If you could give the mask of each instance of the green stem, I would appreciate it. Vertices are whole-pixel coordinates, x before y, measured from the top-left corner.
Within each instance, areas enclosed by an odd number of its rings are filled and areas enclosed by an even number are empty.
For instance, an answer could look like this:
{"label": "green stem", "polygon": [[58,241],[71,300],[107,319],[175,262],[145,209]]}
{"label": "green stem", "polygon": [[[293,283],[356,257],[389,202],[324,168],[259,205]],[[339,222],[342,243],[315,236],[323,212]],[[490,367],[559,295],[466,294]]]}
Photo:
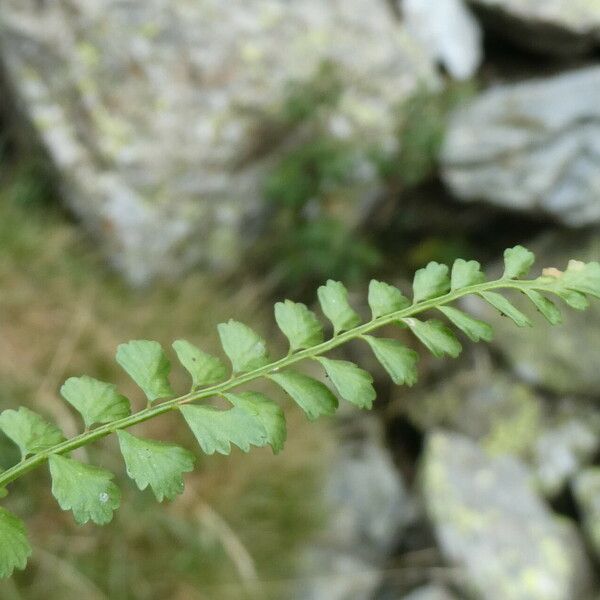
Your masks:
{"label": "green stem", "polygon": [[425,311],[454,301],[465,296],[499,288],[509,288],[521,290],[528,287],[544,289],[544,280],[499,280],[478,284],[450,292],[444,295],[417,303],[399,311],[378,318],[341,333],[315,346],[283,357],[258,369],[235,376],[224,382],[183,395],[146,408],[134,414],[82,433],[18,463],[0,474],[0,489],[46,461],[51,454],[65,454],[105,437],[121,429],[126,429],[184,405],[218,395],[231,389],[278,371],[302,360],[321,355],[367,333],[399,320],[413,316]]}

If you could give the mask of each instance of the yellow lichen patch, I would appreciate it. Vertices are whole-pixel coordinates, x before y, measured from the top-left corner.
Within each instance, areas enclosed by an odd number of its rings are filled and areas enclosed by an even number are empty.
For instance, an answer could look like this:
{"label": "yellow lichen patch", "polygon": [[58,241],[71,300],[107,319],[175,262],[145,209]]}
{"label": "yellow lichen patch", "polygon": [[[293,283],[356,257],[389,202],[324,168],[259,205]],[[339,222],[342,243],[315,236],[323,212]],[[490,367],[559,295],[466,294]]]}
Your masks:
{"label": "yellow lichen patch", "polygon": [[543,415],[540,403],[524,386],[514,386],[513,395],[510,403],[513,409],[508,415],[494,415],[490,432],[483,438],[483,444],[488,451],[493,454],[509,453],[521,455],[529,449],[539,434]]}
{"label": "yellow lichen patch", "polygon": [[88,42],[79,42],[76,47],[76,51],[78,56],[82,61],[85,66],[89,68],[94,68],[99,65],[101,56],[98,48]]}

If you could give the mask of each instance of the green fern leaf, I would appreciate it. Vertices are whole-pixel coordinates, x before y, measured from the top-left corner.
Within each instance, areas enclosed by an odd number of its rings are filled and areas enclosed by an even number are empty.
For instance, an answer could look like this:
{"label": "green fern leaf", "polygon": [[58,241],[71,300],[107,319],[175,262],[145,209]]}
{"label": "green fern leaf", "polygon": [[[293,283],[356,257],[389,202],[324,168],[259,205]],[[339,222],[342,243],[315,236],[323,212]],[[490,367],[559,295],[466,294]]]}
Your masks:
{"label": "green fern leaf", "polygon": [[371,309],[373,319],[399,311],[410,306],[410,300],[403,295],[401,291],[397,288],[384,282],[375,280],[371,280],[369,285],[368,294],[368,302]]}
{"label": "green fern leaf", "polygon": [[62,386],[60,392],[64,399],[70,404],[82,415],[86,428],[98,423],[107,423],[131,415],[129,401],[123,395],[119,394],[115,385],[103,382],[85,375],[80,377],[71,377]]}
{"label": "green fern leaf", "polygon": [[222,346],[232,365],[234,373],[242,373],[254,370],[262,367],[269,363],[269,358],[265,340],[261,337],[248,326],[238,321],[230,320],[226,323],[222,323],[218,325],[218,330]]}
{"label": "green fern leaf", "polygon": [[23,522],[7,510],[0,508],[0,578],[10,577],[15,569],[24,569],[27,563],[27,559],[31,554],[32,550],[27,538],[25,528]]}
{"label": "green fern leaf", "polygon": [[554,303],[537,291],[528,289],[524,289],[523,291],[529,298],[537,308],[539,311],[547,320],[552,325],[556,325],[562,323],[562,317],[559,309]]}
{"label": "green fern leaf", "polygon": [[514,247],[504,251],[504,266],[505,264],[503,278],[512,279],[518,278],[528,273],[535,260],[535,256],[532,252],[520,245]]}
{"label": "green fern leaf", "polygon": [[61,431],[55,426],[47,421],[38,414],[25,407],[21,407],[17,410],[7,409],[0,414],[0,429],[19,447],[22,457],[44,451],[62,442],[65,438]]}
{"label": "green fern leaf", "polygon": [[269,378],[279,385],[300,407],[306,414],[309,420],[314,420],[321,416],[328,416],[334,414],[338,406],[338,400],[328,387],[322,383],[310,377],[294,371],[288,370],[282,372],[270,374]]}
{"label": "green fern leaf", "polygon": [[453,265],[451,275],[451,290],[453,291],[485,282],[485,276],[481,269],[479,262],[473,260],[467,261],[458,258]]}
{"label": "green fern leaf", "polygon": [[251,445],[262,447],[268,443],[268,435],[261,421],[246,410],[237,407],[227,410],[220,410],[212,407],[185,405],[179,408],[204,453],[210,455],[216,452],[226,455],[231,453],[231,444],[235,445],[243,451],[248,452]]}
{"label": "green fern leaf", "polygon": [[455,358],[459,355],[462,350],[462,346],[450,329],[446,327],[443,323],[437,320],[430,320],[424,322],[414,318],[403,319],[416,336],[429,350],[434,356],[439,358],[445,355]]}
{"label": "green fern leaf", "polygon": [[121,495],[119,488],[111,481],[114,477],[112,473],[97,467],[81,463],[72,459],[57,455],[50,455],[49,460],[49,465],[52,481],[52,493],[63,510],[72,510],[75,521],[80,525],[91,521],[99,525],[107,524],[112,520],[113,512],[119,507]]}
{"label": "green fern leaf", "polygon": [[466,334],[472,341],[476,342],[483,340],[488,342],[492,340],[493,336],[493,331],[491,326],[487,323],[471,316],[453,307],[447,306],[441,306],[437,309],[444,314],[455,326]]}
{"label": "green fern leaf", "polygon": [[246,411],[261,422],[267,435],[267,440],[272,449],[274,454],[279,453],[283,448],[287,436],[285,416],[282,409],[276,404],[263,395],[257,392],[243,392],[238,394],[226,393],[224,395],[233,406]]}
{"label": "green fern leaf", "polygon": [[334,335],[357,326],[361,321],[359,315],[353,310],[348,301],[348,291],[342,283],[337,281],[328,280],[326,285],[318,287],[318,298],[324,314],[330,320],[334,327]]}
{"label": "green fern leaf", "polygon": [[145,490],[149,485],[159,503],[164,499],[171,500],[183,492],[184,488],[183,474],[193,470],[195,458],[192,453],[179,446],[168,443],[135,437],[124,431],[118,431],[119,444],[126,466],[127,473],[135,482],[140,490]]}
{"label": "green fern leaf", "polygon": [[286,301],[276,303],[274,309],[275,319],[279,328],[289,340],[291,352],[302,349],[312,347],[324,341],[323,328],[316,315],[303,304],[285,300]]}
{"label": "green fern leaf", "polygon": [[150,402],[174,396],[168,379],[170,368],[170,364],[160,344],[156,341],[140,340],[135,340],[118,346],[116,360],[143,391]]}
{"label": "green fern leaf", "polygon": [[589,307],[589,302],[584,294],[573,290],[560,288],[553,286],[549,289],[563,300],[567,305],[576,310],[583,311]]}
{"label": "green fern leaf", "polygon": [[393,382],[398,385],[406,385],[410,387],[416,383],[418,378],[417,365],[419,357],[418,353],[413,350],[408,348],[398,341],[393,339],[379,338],[366,335],[363,337],[367,342],[373,351],[377,359],[390,376]]}
{"label": "green fern leaf", "polygon": [[316,360],[321,363],[332,382],[342,398],[360,408],[367,409],[371,409],[374,401],[376,397],[376,393],[372,385],[373,379],[371,375],[350,361],[329,359],[324,357],[316,357]]}
{"label": "green fern leaf", "polygon": [[584,263],[574,260],[570,261],[567,269],[559,279],[560,284],[565,288],[600,298],[600,264],[597,262]]}
{"label": "green fern leaf", "polygon": [[180,339],[173,342],[172,346],[180,362],[192,377],[192,389],[194,390],[202,386],[215,384],[224,380],[227,376],[227,367],[219,358],[206,353],[202,351],[186,340]]}
{"label": "green fern leaf", "polygon": [[[373,280],[369,287],[369,303],[374,320],[361,325],[359,315],[349,306],[347,289],[339,282],[330,281],[319,289],[319,302],[334,328],[334,336],[324,342],[321,325],[315,315],[303,305],[287,301],[275,305],[275,319],[290,342],[290,351],[286,356],[270,361],[264,340],[246,325],[233,320],[218,327],[224,350],[233,365],[234,375],[225,381],[226,368],[223,362],[178,339],[173,346],[180,360],[192,377],[193,391],[152,406],[152,401],[171,396],[168,361],[159,343],[140,340],[120,345],[116,359],[147,394],[149,405],[134,414],[114,386],[86,377],[68,379],[62,389],[63,397],[82,414],[87,430],[66,441],[55,426],[28,409],[7,410],[0,414],[0,427],[20,448],[24,459],[0,473],[0,497],[6,495],[7,486],[47,460],[52,478],[52,491],[63,510],[71,509],[77,522],[107,523],[120,502],[120,492],[108,471],[70,459],[69,453],[116,432],[129,474],[141,490],[150,487],[158,499],[172,498],[183,489],[183,474],[193,467],[193,455],[173,444],[133,437],[126,429],[179,408],[204,452],[229,454],[232,444],[247,452],[251,446],[271,446],[275,453],[282,449],[287,431],[282,409],[257,392],[233,392],[241,387],[261,378],[271,379],[294,399],[310,419],[334,413],[339,401],[327,385],[289,368],[305,358],[320,362],[341,397],[358,406],[370,409],[375,398],[372,376],[351,362],[327,358],[323,355],[355,339],[364,338],[395,383],[413,385],[417,377],[417,354],[398,341],[366,335],[381,327],[396,324],[409,328],[434,356],[458,356],[462,347],[451,330],[438,320],[422,321],[416,317],[431,309],[439,309],[452,324],[474,340],[490,340],[490,326],[449,305],[465,296],[477,294],[520,326],[531,325],[530,320],[496,289],[521,290],[552,325],[560,321],[560,312],[546,296],[553,293],[578,311],[588,307],[588,296],[600,297],[600,264],[570,261],[564,274],[554,268],[546,269],[538,279],[519,280],[533,265],[533,254],[521,246],[506,250],[504,277],[487,283],[477,261],[455,261],[450,278],[447,267],[433,262],[415,274],[412,304],[395,287]],[[22,568],[30,551],[21,521],[0,508],[0,576],[8,576],[16,568]],[[233,406],[227,411],[195,403],[220,395]],[[89,431],[90,425],[101,424]]]}
{"label": "green fern leaf", "polygon": [[480,295],[490,304],[503,314],[511,319],[518,327],[531,327],[532,323],[529,318],[520,311],[503,296],[495,292],[487,291],[489,292],[481,292]]}
{"label": "green fern leaf", "polygon": [[435,262],[430,262],[426,267],[416,271],[413,283],[413,302],[415,303],[440,296],[446,294],[450,289],[449,269],[446,265]]}

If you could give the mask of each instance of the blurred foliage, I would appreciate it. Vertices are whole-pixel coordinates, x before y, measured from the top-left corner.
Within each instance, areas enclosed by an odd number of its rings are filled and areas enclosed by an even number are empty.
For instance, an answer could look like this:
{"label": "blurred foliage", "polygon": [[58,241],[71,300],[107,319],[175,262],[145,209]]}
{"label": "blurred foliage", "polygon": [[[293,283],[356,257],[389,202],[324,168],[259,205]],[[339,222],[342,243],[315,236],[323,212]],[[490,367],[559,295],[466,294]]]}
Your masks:
{"label": "blurred foliage", "polygon": [[317,199],[324,196],[329,190],[349,182],[352,168],[354,164],[354,158],[351,146],[346,142],[321,134],[285,154],[274,171],[267,177],[264,188],[264,192],[268,201],[280,203],[284,209],[302,211],[311,199]]}
{"label": "blurred foliage", "polygon": [[354,283],[363,280],[380,262],[380,255],[376,248],[367,240],[352,236],[342,222],[334,218],[325,217],[312,222],[304,224],[291,236],[284,237],[278,244],[278,249],[281,253],[276,264],[285,274],[285,280],[289,286],[314,278],[322,282],[329,278]]}
{"label": "blurred foliage", "polygon": [[405,258],[405,262],[408,268],[428,263],[432,261],[448,264],[463,256],[471,256],[475,254],[473,248],[461,234],[450,234],[446,236],[436,235],[431,235],[421,238],[421,241],[415,242],[408,251]]}
{"label": "blurred foliage", "polygon": [[378,248],[382,256],[394,258],[383,262],[382,270],[395,273],[410,272],[431,261],[449,263],[460,257],[476,257],[482,261],[493,260],[505,248],[532,237],[547,225],[541,219],[521,214],[516,214],[484,204],[459,202],[449,194],[439,180],[438,156],[443,142],[449,114],[474,96],[477,91],[477,81],[454,82],[446,81],[443,88],[436,91],[420,89],[398,108],[397,127],[398,150],[392,153],[373,150],[372,155],[385,189],[385,200],[381,203],[373,220],[378,233]]}
{"label": "blurred foliage", "polygon": [[[373,183],[365,185],[360,178],[361,169],[374,169],[378,179],[379,195],[396,206],[404,194],[434,177],[436,163],[449,111],[474,93],[474,85],[470,83],[449,83],[439,91],[419,90],[398,108],[397,150],[392,151],[370,146],[369,142],[333,135],[330,124],[339,104],[342,90],[341,75],[332,64],[324,64],[309,81],[290,83],[287,95],[274,120],[292,141],[288,150],[283,149],[276,163],[265,179],[264,194],[267,203],[274,208],[275,217],[262,251],[271,265],[276,255],[275,267],[284,286],[312,285],[330,277],[343,280],[351,284],[363,280],[384,262],[377,227],[362,226],[368,196],[373,193]],[[431,259],[456,258],[465,249],[460,240],[441,238],[428,242],[430,247],[437,244],[440,248]],[[400,237],[404,233],[401,221],[393,221],[400,228],[394,233]],[[420,259],[425,252],[421,249],[416,251]],[[452,248],[442,247],[448,242]]]}
{"label": "blurred foliage", "polygon": [[437,163],[437,159],[444,137],[448,115],[452,110],[472,97],[476,91],[476,84],[472,81],[458,82],[449,80],[442,89],[434,91],[422,88],[418,90],[399,106],[397,136],[399,142],[397,153],[374,153],[381,177],[385,181],[399,181],[404,190],[421,184],[435,175]]}
{"label": "blurred foliage", "polygon": [[[35,549],[29,570],[0,585],[0,598],[37,600],[99,598],[118,600],[284,598],[288,586],[278,585],[294,577],[294,562],[299,548],[321,522],[320,475],[327,453],[320,425],[310,427],[297,410],[285,404],[291,435],[284,452],[275,458],[266,449],[247,455],[237,452],[227,459],[203,457],[198,469],[186,479],[186,493],[165,508],[156,504],[150,493],[140,494],[122,474],[117,481],[124,493],[123,509],[107,528],[77,527],[68,513],[62,513],[48,493],[47,474],[24,478],[13,487],[6,506],[24,515]],[[216,345],[215,323],[233,315],[262,323],[265,334],[274,331],[272,316],[264,313],[252,284],[235,290],[197,273],[173,286],[163,284],[141,291],[128,290],[105,266],[84,235],[54,205],[48,192],[53,187],[36,165],[7,164],[0,168],[0,371],[0,407],[27,405],[52,418],[69,436],[80,427],[74,415],[57,397],[58,386],[69,376],[86,372],[103,379],[114,380],[135,405],[144,405],[139,393],[113,360],[116,345],[124,340],[148,337],[160,340],[165,346],[178,336],[185,336],[208,349]],[[196,452],[196,442],[169,416],[139,428],[139,434],[177,441]],[[89,450],[97,463],[123,474],[116,446],[109,441]],[[4,438],[0,440],[2,467],[17,461],[13,446]],[[172,379],[175,388],[183,389],[182,373]]]}
{"label": "blurred foliage", "polygon": [[327,108],[335,108],[339,102],[343,89],[343,83],[335,65],[330,62],[324,62],[319,68],[314,76],[307,81],[289,81],[281,112],[281,118],[288,127],[301,123],[315,116],[318,111]]}
{"label": "blurred foliage", "polygon": [[268,242],[262,250],[272,264],[272,255],[278,256],[275,266],[284,286],[293,286],[320,281],[330,277],[351,283],[361,279],[380,262],[379,254],[369,236],[358,230],[349,216],[356,208],[347,204],[356,202],[352,188],[357,183],[356,172],[360,156],[353,141],[333,135],[330,130],[329,119],[338,106],[343,88],[340,74],[332,64],[325,63],[312,78],[305,82],[290,82],[287,94],[275,118],[285,135],[297,137],[289,150],[284,150],[264,182],[264,195],[268,204],[274,208],[275,215]]}

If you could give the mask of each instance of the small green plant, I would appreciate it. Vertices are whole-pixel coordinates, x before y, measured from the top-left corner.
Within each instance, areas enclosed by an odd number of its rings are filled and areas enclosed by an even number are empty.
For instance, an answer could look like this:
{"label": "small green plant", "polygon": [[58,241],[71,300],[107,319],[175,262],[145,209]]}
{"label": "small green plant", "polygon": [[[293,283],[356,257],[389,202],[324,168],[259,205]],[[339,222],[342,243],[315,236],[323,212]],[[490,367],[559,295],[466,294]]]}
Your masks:
{"label": "small green plant", "polygon": [[[368,273],[385,262],[380,239],[376,239],[363,225],[365,219],[379,223],[395,240],[410,231],[404,221],[407,211],[398,211],[398,219],[390,220],[390,208],[402,200],[402,194],[432,180],[435,176],[437,159],[444,136],[449,113],[474,93],[473,83],[449,83],[440,90],[418,89],[395,109],[396,141],[392,148],[357,132],[340,136],[332,131],[332,117],[343,115],[343,72],[340,67],[326,62],[309,80],[290,83],[286,97],[272,119],[280,136],[294,142],[279,148],[280,158],[265,176],[263,192],[266,203],[274,209],[272,231],[277,233],[263,251],[266,256],[278,256],[276,272],[286,286],[309,285],[329,276],[356,283],[364,281]],[[435,241],[442,251],[452,251],[456,243],[444,237]],[[377,192],[377,204],[371,204],[375,188]],[[365,173],[369,183],[365,186]]]}
{"label": "small green plant", "polygon": [[436,171],[436,165],[445,134],[449,115],[456,107],[464,103],[475,94],[476,90],[472,81],[465,82],[451,82],[440,90],[419,89],[398,107],[398,123],[396,134],[399,143],[397,153],[373,153],[382,179],[394,188],[409,189],[420,185],[433,177]]}
{"label": "small green plant", "polygon": [[[588,305],[587,295],[600,298],[600,263],[571,261],[564,272],[548,268],[536,279],[523,279],[535,261],[532,253],[519,245],[504,252],[505,269],[502,278],[487,282],[477,261],[456,260],[452,268],[433,262],[414,274],[412,302],[392,285],[372,280],[367,294],[372,318],[364,323],[349,303],[347,289],[339,282],[331,280],[317,290],[322,311],[333,325],[333,335],[326,340],[321,322],[305,305],[288,300],[275,304],[275,320],[289,342],[289,353],[278,359],[270,358],[265,340],[245,324],[233,320],[217,325],[222,347],[232,366],[231,372],[220,358],[207,354],[183,339],[173,342],[173,351],[192,379],[191,390],[176,398],[169,381],[170,363],[161,346],[155,341],[137,340],[120,345],[115,358],[146,395],[147,405],[133,414],[128,400],[112,385],[87,376],[69,378],[61,388],[61,396],[83,417],[83,432],[67,440],[61,431],[35,412],[23,407],[0,413],[0,428],[20,449],[21,461],[0,474],[0,492],[5,497],[8,485],[40,465],[48,462],[53,494],[62,509],[72,511],[76,523],[108,524],[120,503],[120,492],[109,471],[71,458],[69,453],[112,434],[116,434],[127,473],[141,491],[150,488],[158,501],[171,500],[183,491],[185,473],[193,469],[195,457],[190,451],[171,443],[141,438],[126,429],[172,410],[181,414],[205,454],[230,454],[232,444],[246,452],[253,446],[270,446],[275,454],[281,450],[287,437],[284,411],[262,393],[237,389],[262,378],[285,390],[310,419],[335,413],[339,401],[328,385],[290,368],[302,360],[314,360],[321,365],[341,398],[361,408],[370,409],[376,397],[371,375],[351,362],[324,356],[330,351],[353,340],[364,340],[396,384],[412,385],[416,382],[418,354],[395,339],[377,337],[371,334],[385,325],[396,324],[409,329],[435,357],[457,357],[463,347],[450,328],[438,319],[423,320],[416,317],[429,310],[437,311],[473,341],[492,339],[491,326],[450,305],[468,295],[478,295],[520,327],[532,325],[528,317],[496,290],[516,290],[523,293],[553,326],[562,320],[558,307],[546,296],[553,293],[573,308],[583,311]],[[0,507],[0,577],[10,576],[15,568],[24,568],[31,551],[22,520]],[[229,407],[222,408],[201,402],[220,397]]]}
{"label": "small green plant", "polygon": [[282,139],[294,139],[291,147],[281,147],[279,159],[265,176],[263,187],[264,200],[274,211],[272,230],[277,233],[263,251],[266,256],[277,256],[276,272],[281,281],[288,286],[309,285],[326,277],[332,277],[354,282],[364,279],[365,274],[377,266],[381,258],[374,243],[357,227],[354,204],[358,202],[355,191],[360,191],[361,182],[357,174],[368,160],[361,140],[335,135],[331,129],[331,118],[339,112],[342,98],[344,73],[340,66],[325,61],[308,80],[290,82],[285,98],[272,118]]}

